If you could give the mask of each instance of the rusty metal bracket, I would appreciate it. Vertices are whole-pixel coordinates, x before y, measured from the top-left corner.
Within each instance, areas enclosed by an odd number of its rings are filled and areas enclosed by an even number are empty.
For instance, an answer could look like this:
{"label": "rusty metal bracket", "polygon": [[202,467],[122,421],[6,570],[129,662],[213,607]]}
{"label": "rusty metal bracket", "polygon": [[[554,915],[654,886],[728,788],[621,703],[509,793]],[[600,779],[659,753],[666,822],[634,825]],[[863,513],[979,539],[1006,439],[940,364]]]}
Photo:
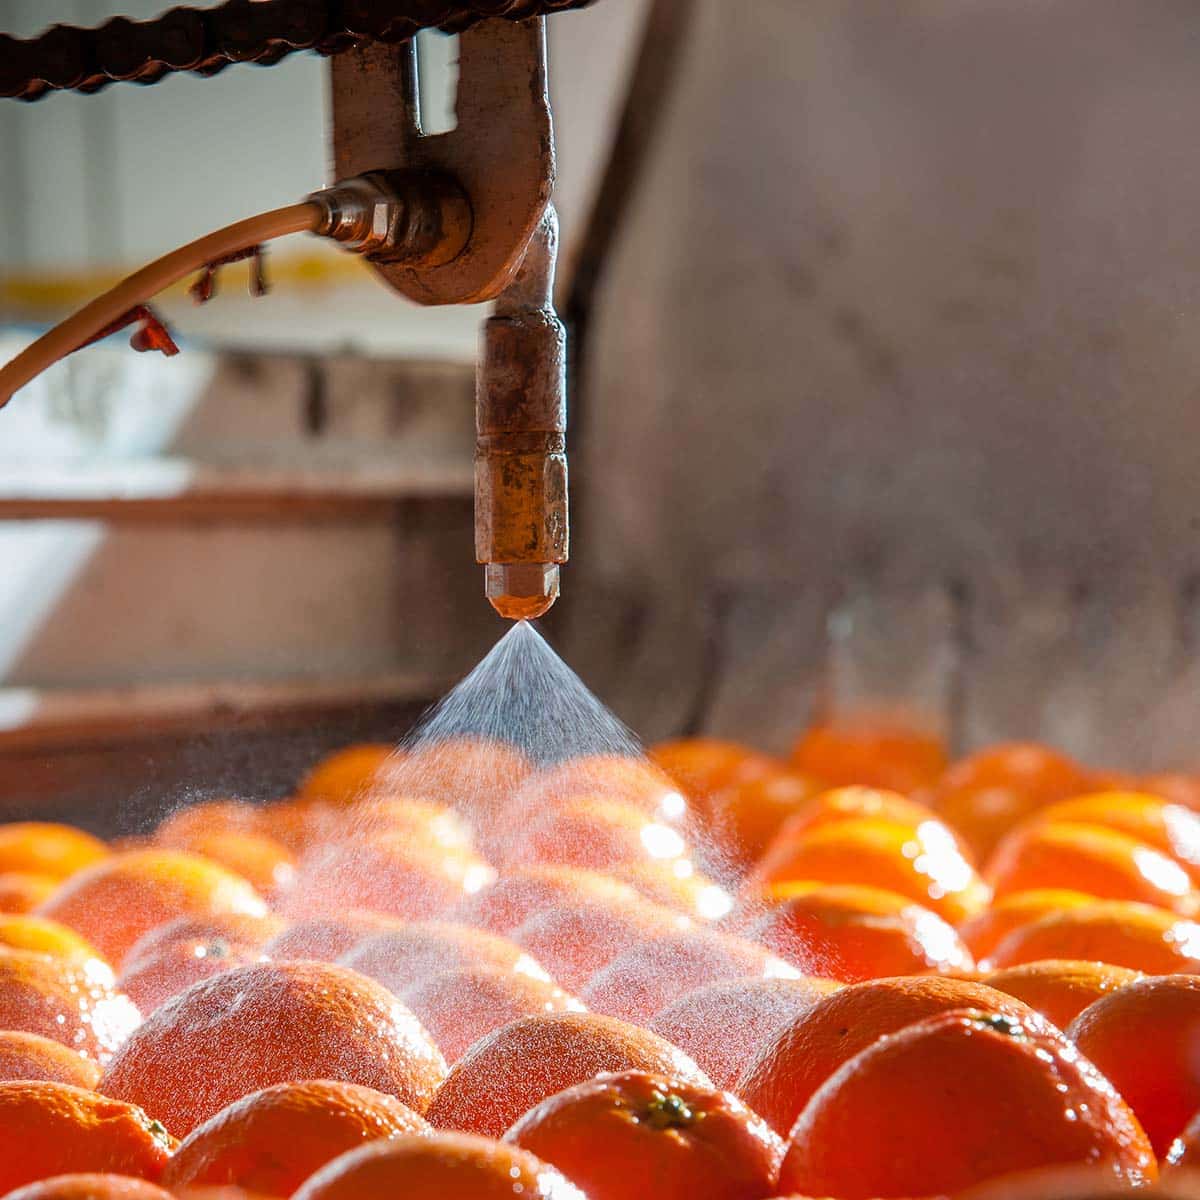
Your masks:
{"label": "rusty metal bracket", "polygon": [[343,180],[377,171],[433,172],[454,180],[467,198],[471,211],[471,232],[463,250],[451,261],[435,266],[377,262],[371,264],[391,287],[422,305],[473,303],[496,298],[513,278],[550,199],[555,173],[552,125],[547,90],[544,18],[521,21],[488,20],[461,34],[456,129],[438,135],[425,135],[421,129],[416,50],[414,44],[390,45],[380,43],[348,50],[332,60],[332,133],[334,178]]}

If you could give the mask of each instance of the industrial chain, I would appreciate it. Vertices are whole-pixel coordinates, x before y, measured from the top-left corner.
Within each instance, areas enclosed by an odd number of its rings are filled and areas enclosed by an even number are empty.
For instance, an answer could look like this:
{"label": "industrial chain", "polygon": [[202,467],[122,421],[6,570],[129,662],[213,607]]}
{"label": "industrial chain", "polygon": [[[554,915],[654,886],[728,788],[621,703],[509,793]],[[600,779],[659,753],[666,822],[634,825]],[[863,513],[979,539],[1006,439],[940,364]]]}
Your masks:
{"label": "industrial chain", "polygon": [[486,18],[522,19],[583,6],[591,0],[228,0],[214,9],[174,8],[156,19],[140,22],[117,16],[95,30],[57,24],[41,35],[27,40],[0,34],[0,96],[32,101],[56,89],[92,93],[118,80],[149,84],[177,71],[209,76],[238,61],[269,65],[298,50],[328,55],[372,42],[402,43],[428,27],[455,34]]}

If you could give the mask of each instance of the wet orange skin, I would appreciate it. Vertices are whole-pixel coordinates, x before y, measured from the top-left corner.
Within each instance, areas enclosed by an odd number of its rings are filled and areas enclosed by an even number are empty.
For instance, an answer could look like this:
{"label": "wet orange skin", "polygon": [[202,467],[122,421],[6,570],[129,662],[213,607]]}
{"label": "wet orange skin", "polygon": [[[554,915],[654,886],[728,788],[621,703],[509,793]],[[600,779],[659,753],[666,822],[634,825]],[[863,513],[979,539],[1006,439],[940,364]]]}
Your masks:
{"label": "wet orange skin", "polygon": [[633,804],[600,796],[579,796],[545,811],[525,829],[519,845],[507,858],[514,865],[548,864],[604,871],[621,865],[677,859],[686,856],[686,842],[676,830],[654,819]]}
{"label": "wet orange skin", "polygon": [[174,1200],[171,1193],[147,1180],[125,1175],[105,1172],[56,1175],[28,1184],[8,1194],[4,1200]]}
{"label": "wet orange skin", "polygon": [[180,848],[218,863],[247,881],[264,897],[274,900],[285,894],[294,883],[296,871],[296,858],[281,842],[263,833],[215,830],[190,837],[179,844]]}
{"label": "wet orange skin", "polygon": [[163,1173],[163,1184],[169,1188],[234,1185],[265,1196],[290,1196],[308,1177],[329,1162],[369,1141],[405,1134],[424,1134],[430,1131],[424,1119],[393,1096],[346,1082],[318,1080],[282,1083],[247,1096],[226,1107],[196,1129],[179,1146]]}
{"label": "wet orange skin", "polygon": [[368,936],[391,929],[402,928],[401,919],[363,910],[349,910],[343,913],[297,921],[281,930],[261,947],[263,956],[272,959],[306,959],[333,963]]}
{"label": "wet orange skin", "polygon": [[786,822],[801,812],[822,789],[823,784],[791,768],[774,767],[745,780],[729,784],[706,797],[698,824],[706,849],[711,846],[721,864],[738,874],[743,873],[760,857]]}
{"label": "wet orange skin", "polygon": [[746,1065],[769,1039],[812,1008],[821,997],[840,989],[841,985],[831,980],[805,977],[798,979],[743,978],[717,982],[689,991],[657,1012],[646,1027],[689,1054],[718,1088],[734,1091]]}
{"label": "wet orange skin", "polygon": [[979,862],[985,862],[1000,838],[1019,822],[1045,806],[1092,789],[1087,773],[1068,757],[1039,744],[1016,742],[993,745],[958,761],[949,768],[932,789],[930,797],[933,806],[968,844]]}
{"label": "wet orange skin", "polygon": [[173,1140],[140,1109],[77,1087],[49,1082],[0,1082],[0,1188],[3,1192],[54,1175],[75,1172],[114,1172],[154,1180],[159,1178],[173,1148]]}
{"label": "wet orange skin", "polygon": [[126,957],[127,964],[131,964],[176,944],[207,939],[224,941],[251,948],[261,948],[287,928],[286,922],[274,915],[252,916],[241,914],[221,914],[212,916],[190,917],[179,917],[153,928],[133,945]]}
{"label": "wet orange skin", "polygon": [[814,724],[796,741],[790,759],[796,768],[832,786],[859,784],[907,793],[934,784],[946,767],[946,751],[941,739],[902,721],[865,717]]}
{"label": "wet orange skin", "polygon": [[[263,808],[245,801],[230,799],[212,799],[200,801],[181,807],[170,813],[157,824],[151,839],[152,843],[165,848],[191,850],[194,839],[210,835],[238,832],[253,833],[262,832]],[[122,845],[136,841],[136,839],[122,839]]]}
{"label": "wet orange skin", "polygon": [[733,907],[733,896],[710,876],[696,869],[690,860],[678,859],[671,862],[655,861],[622,865],[612,869],[609,874],[611,878],[630,885],[643,898],[657,905],[665,906],[698,921],[714,921],[724,918]]}
{"label": "wet orange skin", "polygon": [[349,909],[364,909],[410,920],[436,916],[488,884],[496,874],[482,859],[468,851],[453,850],[432,854],[400,831],[385,831],[362,840],[350,840],[315,846],[302,859],[293,888],[281,909],[297,919],[339,913]]}
{"label": "wet orange skin", "polygon": [[669,935],[691,927],[689,919],[676,912],[639,899],[631,901],[595,901],[562,905],[536,913],[511,933],[512,939],[522,946],[564,987],[577,991],[627,947],[655,937]]}
{"label": "wet orange skin", "polygon": [[808,973],[846,982],[931,971],[963,971],[974,969],[974,959],[953,928],[934,913],[906,897],[880,889],[851,885],[832,885],[813,888],[775,905],[746,929],[745,936],[759,942]]}
{"label": "wet orange skin", "polygon": [[23,914],[32,912],[47,900],[58,888],[60,881],[52,876],[35,873],[14,871],[0,873],[0,913]]}
{"label": "wet orange skin", "polygon": [[1037,1017],[1033,1010],[1013,997],[976,982],[931,976],[911,976],[856,984],[821,999],[770,1039],[747,1065],[735,1091],[782,1136],[788,1135],[797,1117],[820,1086],[845,1062],[883,1037],[927,1017],[965,1007],[1016,1018]]}
{"label": "wet orange skin", "polygon": [[173,942],[129,962],[118,977],[118,985],[137,1005],[143,1016],[147,1016],[168,1000],[199,980],[210,978],[237,966],[249,965],[259,959],[259,952],[254,948],[216,938],[198,938]]}
{"label": "wet orange skin", "polygon": [[1099,826],[1124,834],[1173,858],[1188,870],[1194,882],[1200,875],[1200,814],[1185,806],[1169,802],[1152,794],[1134,791],[1104,791],[1090,793],[1051,805],[1039,811],[1032,820],[1040,824],[1063,822]]}
{"label": "wet orange skin", "polygon": [[512,1200],[515,1194],[526,1200],[587,1200],[579,1190],[554,1169],[522,1149],[469,1135],[443,1133],[429,1137],[403,1135],[389,1141],[372,1144],[343,1156],[316,1173],[295,1193],[294,1200],[395,1200],[399,1197],[451,1200]]}
{"label": "wet orange skin", "polygon": [[66,1084],[86,1089],[94,1089],[101,1076],[101,1069],[96,1062],[55,1040],[28,1032],[8,1030],[0,1030],[0,1081],[36,1080]]}
{"label": "wet orange skin", "polygon": [[660,1075],[637,1071],[603,1075],[550,1097],[520,1119],[505,1135],[505,1142],[518,1145],[557,1167],[593,1200],[691,1200],[702,1195],[708,1200],[757,1200],[772,1195],[784,1149],[781,1139],[731,1094]]}
{"label": "wet orange skin", "polygon": [[29,914],[0,914],[0,949],[16,949],[42,954],[81,966],[99,967],[101,977],[107,966],[98,950],[78,934],[59,922]]}
{"label": "wet orange skin", "polygon": [[132,1000],[111,986],[111,973],[97,975],[86,967],[26,951],[11,950],[0,953],[0,1029],[23,1031],[50,1038],[103,1064],[137,1027],[140,1015]]}
{"label": "wet orange skin", "polygon": [[1174,1137],[1180,1135],[1200,1106],[1200,978],[1188,974],[1137,980],[1099,999],[1081,1012],[1067,1031],[1080,1050],[1106,1075],[1138,1116],[1158,1155],[1166,1155]]}
{"label": "wet orange skin", "polygon": [[648,1021],[671,1000],[696,987],[726,979],[755,978],[799,978],[799,971],[754,942],[707,929],[691,929],[646,940],[625,950],[595,974],[579,994],[587,1009],[642,1024]]}
{"label": "wet orange skin", "polygon": [[991,972],[984,979],[985,983],[1023,1001],[1059,1028],[1065,1030],[1080,1012],[1096,1000],[1141,978],[1140,973],[1130,969],[1097,962],[1070,960],[1044,960]]}
{"label": "wet orange skin", "polygon": [[463,899],[452,911],[452,918],[499,934],[509,934],[533,915],[559,905],[581,902],[614,900],[625,903],[637,903],[638,893],[633,887],[601,873],[560,866],[540,865],[512,869],[474,895]]}
{"label": "wet orange skin", "polygon": [[1044,887],[1065,887],[1101,898],[1151,904],[1189,916],[1197,912],[1197,897],[1188,874],[1177,861],[1120,832],[1092,825],[1035,822],[1013,831],[998,846],[987,866],[987,877],[998,897]]}
{"label": "wet orange skin", "polygon": [[393,1095],[420,1113],[428,1107],[445,1073],[445,1062],[413,1014],[379,984],[343,967],[313,962],[269,962],[240,967],[195,984],[154,1011],[112,1059],[101,1082],[102,1092],[152,1110],[176,1136],[185,1136],[225,1106],[250,1093],[287,1080],[323,1078],[361,1084]]}
{"label": "wet orange skin", "polygon": [[443,971],[459,967],[484,965],[549,981],[549,975],[531,955],[515,942],[501,936],[456,923],[427,921],[406,923],[399,928],[368,935],[340,959],[342,964],[378,981],[394,992]]}
{"label": "wet orange skin", "polygon": [[397,990],[398,996],[418,1017],[449,1064],[453,1065],[476,1041],[504,1025],[523,1017],[562,1011],[584,1011],[583,1004],[552,982],[494,966],[464,966],[425,976]]}
{"label": "wet orange skin", "polygon": [[999,968],[1047,959],[1068,959],[1104,962],[1152,974],[1200,971],[1200,924],[1154,906],[1128,902],[1098,902],[1050,914],[1016,929],[1005,937],[990,956],[992,967]]}
{"label": "wet orange skin", "polygon": [[136,941],[151,929],[178,916],[212,916],[225,914],[266,915],[266,905],[248,882],[209,860],[173,850],[142,850],[117,854],[73,875],[39,910],[39,914],[61,921],[89,939],[114,966],[119,965]]}
{"label": "wet orange skin", "polygon": [[324,757],[306,774],[299,787],[299,794],[306,799],[339,804],[349,803],[379,788],[383,769],[400,761],[396,748],[385,744],[361,743],[343,748]]}
{"label": "wet orange skin", "polygon": [[1064,910],[1093,904],[1096,898],[1085,893],[1066,888],[1040,888],[1017,892],[995,899],[991,905],[959,925],[958,931],[964,942],[978,961],[987,960],[1005,937],[1019,927]]}
{"label": "wet orange skin", "polygon": [[954,925],[984,909],[991,893],[959,850],[952,833],[939,821],[913,826],[874,818],[848,820],[816,828],[794,839],[786,836],[786,828],[746,879],[742,892],[745,897],[783,898],[790,883],[865,884],[899,893],[930,909]]}
{"label": "wet orange skin", "polygon": [[689,796],[699,801],[703,813],[707,797],[724,788],[748,781],[779,769],[783,764],[770,757],[740,743],[716,738],[694,737],[659,742],[649,748],[648,756],[653,763],[681,786]]}
{"label": "wet orange skin", "polygon": [[1034,1013],[1019,1019],[969,1010],[942,1013],[913,1024],[863,1050],[825,1081],[796,1120],[780,1175],[780,1189],[852,1200],[951,1193],[1003,1173],[1059,1164],[1107,1164],[1115,1175],[1133,1184],[1154,1182],[1158,1167],[1149,1141],[1131,1110],[1103,1076],[1077,1054],[1061,1032]]}
{"label": "wet orange skin", "polygon": [[43,875],[62,880],[106,858],[111,852],[103,842],[82,830],[66,825],[33,821],[0,824],[0,873],[14,872]]}
{"label": "wet orange skin", "polygon": [[631,805],[654,819],[678,823],[686,816],[687,804],[681,784],[652,761],[628,756],[593,755],[569,759],[536,772],[528,778],[514,796],[508,812],[508,836],[519,838],[526,825],[542,813],[581,796],[603,797]]}
{"label": "wet orange skin", "polygon": [[527,1017],[504,1026],[475,1043],[452,1068],[426,1116],[433,1126],[499,1138],[518,1118],[549,1096],[605,1072],[644,1070],[708,1086],[709,1082],[697,1065],[681,1050],[643,1028],[601,1014],[568,1012]]}

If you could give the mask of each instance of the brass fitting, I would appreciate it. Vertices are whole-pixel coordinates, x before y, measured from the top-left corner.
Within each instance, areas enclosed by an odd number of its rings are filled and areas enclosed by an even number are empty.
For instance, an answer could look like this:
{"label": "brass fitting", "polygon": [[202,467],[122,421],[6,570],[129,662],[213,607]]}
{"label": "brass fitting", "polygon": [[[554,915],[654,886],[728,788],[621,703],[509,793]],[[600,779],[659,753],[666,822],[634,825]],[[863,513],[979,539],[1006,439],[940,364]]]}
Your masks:
{"label": "brass fitting", "polygon": [[321,206],[324,219],[314,232],[335,240],[372,261],[403,264],[413,267],[438,267],[454,260],[469,242],[472,230],[472,212],[469,200],[455,181],[440,173],[424,171],[378,171],[350,178],[311,194],[307,199]]}
{"label": "brass fitting", "polygon": [[557,217],[551,205],[535,232],[517,276],[498,299],[493,317],[485,322],[476,393],[477,436],[475,470],[476,557],[485,567],[485,594],[500,615],[513,620],[537,618],[549,610],[559,593],[559,566],[568,556],[565,366],[566,330],[554,311],[552,293],[557,247]]}

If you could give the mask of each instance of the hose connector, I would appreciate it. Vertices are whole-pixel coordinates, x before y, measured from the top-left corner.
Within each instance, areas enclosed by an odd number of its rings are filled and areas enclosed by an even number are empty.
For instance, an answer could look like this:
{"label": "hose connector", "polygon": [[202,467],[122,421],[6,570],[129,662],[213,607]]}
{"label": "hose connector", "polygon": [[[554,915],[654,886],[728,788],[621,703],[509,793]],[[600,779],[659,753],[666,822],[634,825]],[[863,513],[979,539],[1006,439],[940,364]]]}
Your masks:
{"label": "hose connector", "polygon": [[466,194],[452,178],[436,171],[379,171],[353,177],[312,193],[307,199],[320,207],[322,217],[314,232],[329,237],[372,261],[427,267],[441,266],[454,260],[470,241],[473,221],[471,206]]}

